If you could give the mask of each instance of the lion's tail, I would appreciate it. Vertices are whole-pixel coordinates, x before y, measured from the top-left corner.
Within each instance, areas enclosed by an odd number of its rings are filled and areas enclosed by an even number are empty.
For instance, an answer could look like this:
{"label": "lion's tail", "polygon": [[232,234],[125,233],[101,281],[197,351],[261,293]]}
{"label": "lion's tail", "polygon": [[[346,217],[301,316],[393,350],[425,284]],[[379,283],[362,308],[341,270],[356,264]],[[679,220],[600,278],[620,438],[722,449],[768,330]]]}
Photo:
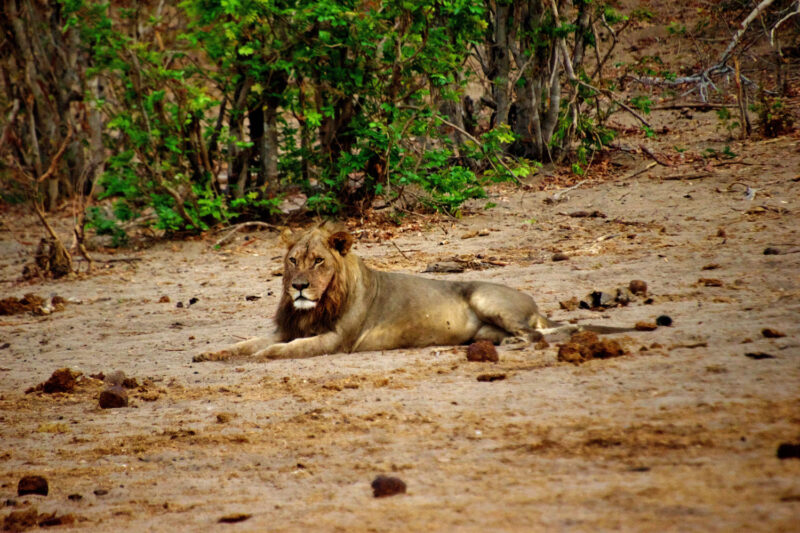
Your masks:
{"label": "lion's tail", "polygon": [[601,334],[609,334],[636,331],[635,327],[625,327],[605,326],[590,324],[569,324],[557,321],[553,321],[538,313],[530,319],[530,325],[535,329],[544,335],[556,333],[563,333],[570,334],[582,331],[589,331]]}

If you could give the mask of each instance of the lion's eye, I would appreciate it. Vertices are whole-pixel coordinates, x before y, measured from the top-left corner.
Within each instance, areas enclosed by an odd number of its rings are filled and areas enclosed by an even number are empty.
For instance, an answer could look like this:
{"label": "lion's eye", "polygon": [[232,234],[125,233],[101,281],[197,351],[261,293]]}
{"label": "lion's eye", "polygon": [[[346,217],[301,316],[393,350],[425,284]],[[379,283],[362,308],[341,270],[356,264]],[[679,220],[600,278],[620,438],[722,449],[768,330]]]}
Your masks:
{"label": "lion's eye", "polygon": [[324,258],[320,257],[317,257],[314,262],[315,266],[316,265],[320,264],[324,262]]}
{"label": "lion's eye", "polygon": [[288,261],[294,265],[297,263],[296,258],[292,257],[290,257]]}

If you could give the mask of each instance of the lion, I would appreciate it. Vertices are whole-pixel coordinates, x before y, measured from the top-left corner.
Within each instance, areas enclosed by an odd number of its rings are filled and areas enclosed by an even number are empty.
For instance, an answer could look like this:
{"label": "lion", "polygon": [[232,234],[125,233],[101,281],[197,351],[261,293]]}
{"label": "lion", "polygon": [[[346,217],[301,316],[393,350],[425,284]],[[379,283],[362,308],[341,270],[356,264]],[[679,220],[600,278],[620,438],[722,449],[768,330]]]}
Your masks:
{"label": "lion", "polygon": [[218,352],[207,352],[194,357],[193,361],[222,360],[239,356],[251,356],[258,360],[304,358],[340,352],[373,351],[441,345],[461,345],[483,340],[498,344],[506,342],[528,342],[541,339],[544,334],[585,329],[601,333],[614,333],[633,329],[585,325],[579,326],[554,323],[541,314],[531,296],[507,286],[490,282],[440,280],[405,274],[372,270],[351,249],[355,238],[348,232],[332,223],[322,223],[304,232],[283,236],[288,248],[284,260],[283,289],[275,321],[276,328],[269,336],[242,341]]}

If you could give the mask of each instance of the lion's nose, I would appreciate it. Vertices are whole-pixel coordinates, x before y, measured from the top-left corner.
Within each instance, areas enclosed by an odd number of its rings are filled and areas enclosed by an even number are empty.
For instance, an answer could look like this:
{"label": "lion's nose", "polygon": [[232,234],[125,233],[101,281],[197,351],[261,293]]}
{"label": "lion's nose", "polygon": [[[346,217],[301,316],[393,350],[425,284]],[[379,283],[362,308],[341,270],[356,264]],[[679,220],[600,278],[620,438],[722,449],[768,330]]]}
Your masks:
{"label": "lion's nose", "polygon": [[303,290],[309,286],[309,282],[306,280],[296,280],[292,282],[292,287],[299,291]]}

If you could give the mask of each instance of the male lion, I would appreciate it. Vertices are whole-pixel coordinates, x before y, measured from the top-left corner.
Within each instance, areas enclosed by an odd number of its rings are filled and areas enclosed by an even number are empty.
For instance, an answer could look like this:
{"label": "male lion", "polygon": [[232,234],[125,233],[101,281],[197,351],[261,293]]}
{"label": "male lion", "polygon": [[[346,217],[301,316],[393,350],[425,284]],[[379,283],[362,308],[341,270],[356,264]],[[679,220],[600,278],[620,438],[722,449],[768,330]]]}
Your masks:
{"label": "male lion", "polygon": [[410,275],[372,270],[351,251],[353,236],[327,222],[299,234],[286,237],[288,248],[284,261],[283,290],[276,318],[276,330],[269,337],[248,339],[219,352],[207,352],[194,357],[193,361],[221,360],[236,356],[252,356],[257,359],[303,358],[332,353],[462,344],[483,340],[499,343],[506,339],[534,340],[544,333],[589,329],[602,333],[627,331],[631,329],[568,325],[559,327],[540,314],[534,300],[528,295],[503,285],[488,282],[439,280]]}

